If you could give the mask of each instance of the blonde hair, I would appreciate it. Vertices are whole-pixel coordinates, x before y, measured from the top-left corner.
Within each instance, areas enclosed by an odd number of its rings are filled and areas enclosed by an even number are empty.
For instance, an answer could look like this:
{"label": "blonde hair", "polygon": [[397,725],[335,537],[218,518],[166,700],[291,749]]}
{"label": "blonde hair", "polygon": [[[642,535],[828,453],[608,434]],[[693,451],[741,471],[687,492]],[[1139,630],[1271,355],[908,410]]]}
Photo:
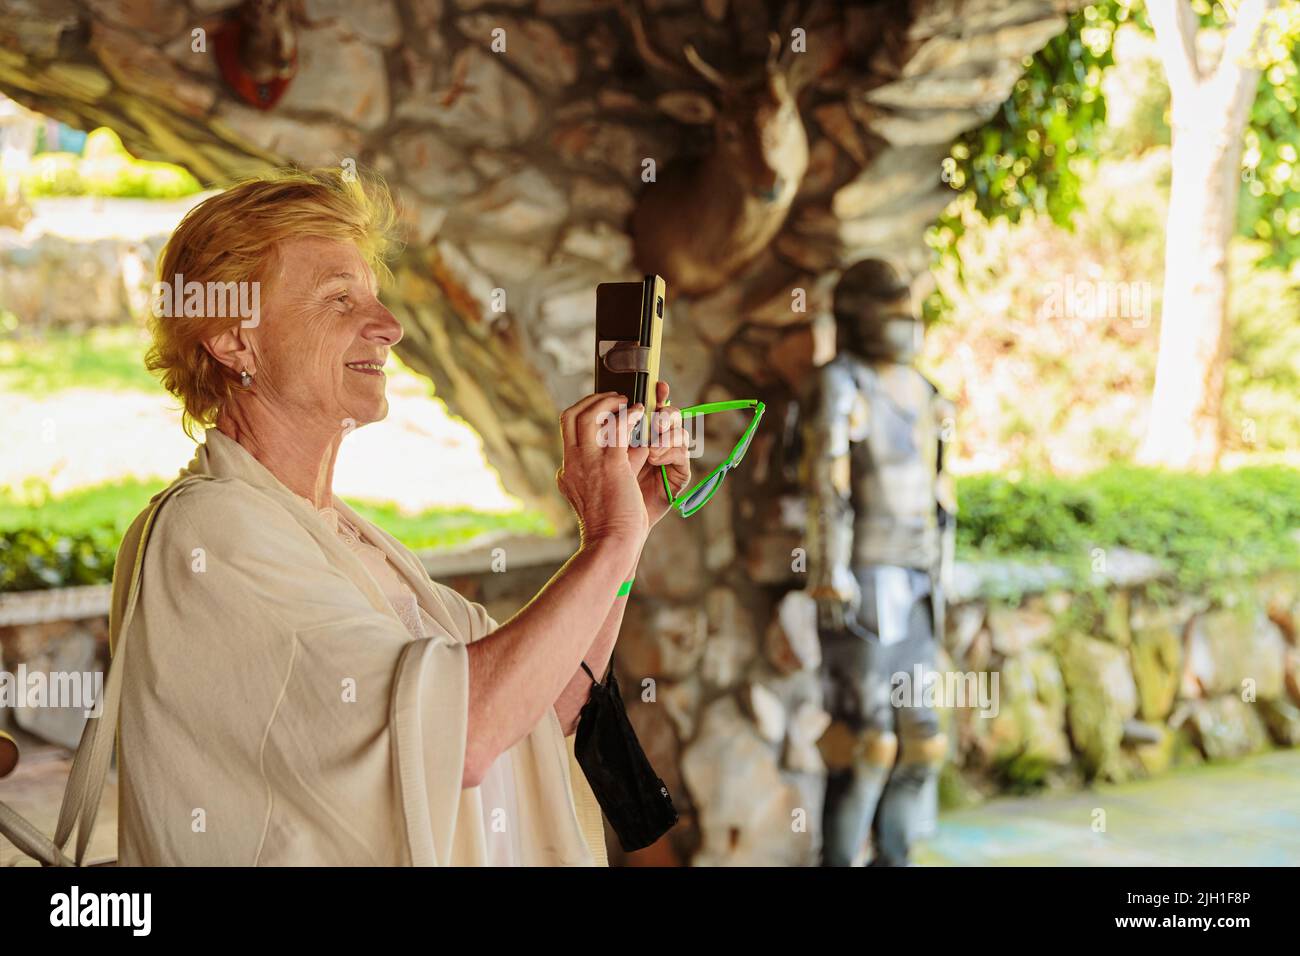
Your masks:
{"label": "blonde hair", "polygon": [[[264,280],[269,274],[280,242],[297,238],[321,238],[354,243],[381,281],[392,279],[386,261],[396,247],[393,197],[382,179],[374,174],[326,168],[308,171],[289,169],[242,181],[192,207],[171,235],[158,258],[157,281],[169,285],[177,275],[184,275],[184,282],[245,283]],[[223,314],[171,318],[154,310],[148,322],[152,343],[144,359],[148,370],[158,373],[162,385],[182,402],[185,433],[194,438],[194,428],[211,426],[233,391],[235,375],[210,354],[202,343],[232,326],[231,318]]]}

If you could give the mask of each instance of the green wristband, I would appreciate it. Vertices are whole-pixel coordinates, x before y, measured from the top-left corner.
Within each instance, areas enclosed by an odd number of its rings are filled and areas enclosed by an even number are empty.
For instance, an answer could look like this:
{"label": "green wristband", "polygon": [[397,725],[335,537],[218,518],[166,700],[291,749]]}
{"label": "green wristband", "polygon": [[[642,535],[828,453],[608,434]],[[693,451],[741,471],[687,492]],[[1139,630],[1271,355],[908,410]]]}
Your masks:
{"label": "green wristband", "polygon": [[617,596],[621,597],[629,594],[631,590],[634,579],[629,579],[623,582],[618,591]]}

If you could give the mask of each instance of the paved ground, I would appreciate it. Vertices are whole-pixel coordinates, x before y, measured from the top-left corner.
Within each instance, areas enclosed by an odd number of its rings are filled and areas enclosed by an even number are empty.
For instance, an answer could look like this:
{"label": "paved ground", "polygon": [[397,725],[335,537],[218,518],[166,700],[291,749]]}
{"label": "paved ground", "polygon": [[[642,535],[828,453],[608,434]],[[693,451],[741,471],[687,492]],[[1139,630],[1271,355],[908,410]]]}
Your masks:
{"label": "paved ground", "polygon": [[[1065,866],[1300,865],[1300,750],[1265,754],[1236,763],[1175,773],[1159,779],[1060,796],[998,800],[972,810],[941,816],[938,835],[916,854],[921,865],[999,866]],[[69,763],[63,750],[33,745],[23,748],[23,762],[13,776],[0,783],[0,796],[52,836]],[[116,786],[109,780],[89,856],[94,862],[114,858],[116,842]],[[0,866],[29,862],[0,837]],[[1099,810],[1104,812],[1104,832],[1092,829]]]}
{"label": "paved ground", "polygon": [[[0,447],[0,486],[20,487],[27,478],[40,478],[56,495],[89,485],[135,477],[170,480],[193,457],[194,445],[183,433],[175,401],[160,388],[155,394],[76,388],[41,396],[0,390],[0,420],[6,423],[6,439]],[[335,473],[335,490],[344,498],[390,501],[413,513],[435,507],[471,507],[485,511],[508,511],[519,506],[484,459],[480,437],[463,421],[452,416],[441,402],[428,395],[428,382],[393,362],[388,389],[389,413],[385,420],[356,430],[342,445]]]}
{"label": "paved ground", "polygon": [[[4,801],[48,836],[54,836],[66,781],[71,768],[71,757],[65,749],[38,742],[30,736],[11,730],[21,747],[21,761],[10,777],[0,780],[0,801]],[[107,782],[86,860],[88,864],[102,863],[116,858],[117,800],[116,773],[112,772]],[[0,866],[36,865],[34,861],[22,854],[4,838],[0,836]],[[69,853],[76,851],[75,832],[67,847]]]}
{"label": "paved ground", "polygon": [[1099,788],[1072,795],[997,800],[974,809],[941,815],[938,834],[917,854],[917,862],[926,865],[995,866],[1275,866],[1300,866],[1300,749],[1268,753],[1231,764],[1182,771],[1153,780]]}

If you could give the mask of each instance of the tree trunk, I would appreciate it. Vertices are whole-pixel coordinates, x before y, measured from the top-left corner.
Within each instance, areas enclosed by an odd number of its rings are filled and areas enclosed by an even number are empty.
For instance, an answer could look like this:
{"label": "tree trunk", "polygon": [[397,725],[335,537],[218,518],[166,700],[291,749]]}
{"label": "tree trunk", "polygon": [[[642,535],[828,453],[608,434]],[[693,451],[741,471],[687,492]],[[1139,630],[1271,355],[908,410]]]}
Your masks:
{"label": "tree trunk", "polygon": [[1172,181],[1167,222],[1163,304],[1155,386],[1146,434],[1138,459],[1144,463],[1180,469],[1207,470],[1216,466],[1221,445],[1221,408],[1227,351],[1228,245],[1235,224],[1242,137],[1259,74],[1246,62],[1264,13],[1272,4],[1266,0],[1252,0],[1242,5],[1214,74],[1202,78],[1196,62],[1196,31],[1190,4],[1175,0],[1156,0],[1150,10],[1171,90],[1172,138]]}
{"label": "tree trunk", "polygon": [[[1141,455],[1143,461],[1175,468],[1205,470],[1215,466],[1220,448],[1221,430],[1220,414],[1228,336],[1226,313],[1228,292],[1227,249],[1236,211],[1237,169],[1240,157],[1240,128],[1227,116],[1201,118],[1185,127],[1175,123],[1171,161],[1173,170],[1166,236],[1164,291],[1156,381],[1147,433]],[[1219,121],[1211,128],[1206,119]]]}

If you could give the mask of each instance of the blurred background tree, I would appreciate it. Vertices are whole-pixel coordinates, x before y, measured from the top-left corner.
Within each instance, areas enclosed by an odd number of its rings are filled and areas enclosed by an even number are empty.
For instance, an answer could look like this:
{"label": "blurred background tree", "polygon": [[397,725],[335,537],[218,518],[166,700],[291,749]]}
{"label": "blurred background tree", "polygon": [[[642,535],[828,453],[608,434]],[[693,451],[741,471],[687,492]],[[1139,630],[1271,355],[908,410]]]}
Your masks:
{"label": "blurred background tree", "polygon": [[[1191,91],[1191,121],[1216,122],[1232,161],[1218,160],[1219,185],[1182,189],[1174,199],[1185,208],[1169,215],[1170,171],[1183,161],[1170,152],[1169,55],[1162,59],[1147,8],[1131,0],[1110,0],[1077,10],[1067,31],[1034,56],[999,114],[955,143],[944,174],[959,196],[929,235],[936,252],[936,291],[925,303],[928,318],[947,320],[932,334],[931,369],[943,385],[967,400],[961,445],[971,471],[1020,466],[1079,471],[1133,457],[1176,466],[1208,467],[1221,451],[1284,450],[1300,433],[1290,399],[1300,375],[1295,264],[1300,247],[1300,175],[1296,160],[1299,14],[1294,3],[1269,12],[1267,3],[1162,2],[1160,8],[1178,33],[1166,46],[1186,50],[1182,37],[1195,32],[1199,70],[1207,76],[1230,42],[1240,49],[1248,32],[1257,38],[1252,71],[1239,65],[1219,76],[1247,87],[1235,120],[1245,128],[1228,137],[1225,110],[1210,110],[1201,91]],[[1178,320],[1158,349],[1151,317],[1162,305]],[[1211,211],[1216,222],[1236,224],[1217,246],[1198,225]],[[1167,368],[1165,398],[1152,413],[1157,353]],[[1138,441],[1144,419],[1149,433],[1167,440],[1143,449]],[[1192,323],[1206,330],[1200,349],[1188,348]]]}

